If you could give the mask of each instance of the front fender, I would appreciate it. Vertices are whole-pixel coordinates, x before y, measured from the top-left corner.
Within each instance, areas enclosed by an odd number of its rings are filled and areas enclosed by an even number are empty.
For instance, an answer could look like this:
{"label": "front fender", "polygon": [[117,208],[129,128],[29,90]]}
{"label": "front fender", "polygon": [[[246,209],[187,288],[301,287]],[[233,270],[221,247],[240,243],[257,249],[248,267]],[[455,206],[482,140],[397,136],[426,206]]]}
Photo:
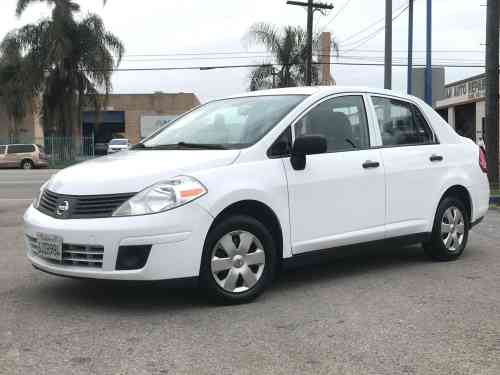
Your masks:
{"label": "front fender", "polygon": [[266,159],[266,160],[238,163],[223,167],[197,173],[193,175],[207,187],[208,193],[197,201],[199,205],[206,209],[213,217],[217,217],[224,209],[240,201],[252,200],[263,203],[273,211],[278,219],[282,229],[283,241],[283,257],[291,256],[290,243],[290,233],[288,191],[285,173],[281,159]]}

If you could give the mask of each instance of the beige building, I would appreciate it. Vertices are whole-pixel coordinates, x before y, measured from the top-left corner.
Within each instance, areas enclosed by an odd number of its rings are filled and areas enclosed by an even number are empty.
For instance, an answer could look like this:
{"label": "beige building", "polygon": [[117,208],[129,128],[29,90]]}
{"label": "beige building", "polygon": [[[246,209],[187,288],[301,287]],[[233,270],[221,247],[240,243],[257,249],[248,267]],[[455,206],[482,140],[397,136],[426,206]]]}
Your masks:
{"label": "beige building", "polygon": [[435,105],[437,111],[447,120],[450,125],[454,127],[459,134],[469,137],[477,143],[482,143],[484,140],[485,104],[486,78],[485,74],[481,74],[470,78],[445,85],[445,94],[443,99],[437,101]]}
{"label": "beige building", "polygon": [[[110,94],[105,107],[101,112],[97,124],[95,114],[92,110],[83,111],[82,116],[83,121],[80,127],[76,127],[75,131],[85,137],[92,137],[95,143],[104,143],[117,136],[127,137],[133,144],[180,114],[200,104],[199,100],[194,93],[165,93],[160,92],[152,94]],[[38,116],[30,113],[19,126],[19,142],[25,143],[40,142],[43,138],[43,131]],[[0,107],[0,143],[9,142],[8,130],[11,122],[5,112]]]}

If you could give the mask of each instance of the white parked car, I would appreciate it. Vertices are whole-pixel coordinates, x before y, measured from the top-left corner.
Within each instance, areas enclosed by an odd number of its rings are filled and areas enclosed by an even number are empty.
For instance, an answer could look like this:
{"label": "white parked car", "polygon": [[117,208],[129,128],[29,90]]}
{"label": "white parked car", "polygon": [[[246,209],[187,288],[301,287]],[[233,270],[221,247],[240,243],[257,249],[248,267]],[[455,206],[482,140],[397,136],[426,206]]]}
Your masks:
{"label": "white parked car", "polygon": [[436,260],[453,260],[461,255],[466,245],[470,228],[481,220],[488,210],[489,190],[484,151],[468,139],[461,137],[435,112],[419,99],[383,90],[334,87],[306,87],[261,91],[209,102],[180,117],[168,127],[125,152],[84,162],[60,171],[47,182],[24,216],[28,257],[36,268],[56,275],[98,279],[149,280],[195,278],[216,300],[228,303],[249,301],[265,289],[281,266],[305,262],[306,255],[331,252],[336,248],[393,239],[410,243],[422,243],[426,252]]}
{"label": "white parked car", "polygon": [[127,139],[123,139],[117,138],[119,139],[112,139],[108,144],[107,153],[110,154],[120,151],[126,150],[130,148],[129,140]]}

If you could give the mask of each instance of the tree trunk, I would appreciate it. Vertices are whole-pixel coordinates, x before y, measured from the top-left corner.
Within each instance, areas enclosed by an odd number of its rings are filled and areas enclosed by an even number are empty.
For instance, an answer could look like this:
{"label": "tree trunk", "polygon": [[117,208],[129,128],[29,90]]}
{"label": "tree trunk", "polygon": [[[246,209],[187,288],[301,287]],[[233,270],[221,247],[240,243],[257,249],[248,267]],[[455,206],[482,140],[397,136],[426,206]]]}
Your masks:
{"label": "tree trunk", "polygon": [[486,73],[487,77],[486,98],[486,117],[485,121],[486,133],[486,149],[490,183],[499,184],[499,23],[498,0],[487,0],[486,45]]}

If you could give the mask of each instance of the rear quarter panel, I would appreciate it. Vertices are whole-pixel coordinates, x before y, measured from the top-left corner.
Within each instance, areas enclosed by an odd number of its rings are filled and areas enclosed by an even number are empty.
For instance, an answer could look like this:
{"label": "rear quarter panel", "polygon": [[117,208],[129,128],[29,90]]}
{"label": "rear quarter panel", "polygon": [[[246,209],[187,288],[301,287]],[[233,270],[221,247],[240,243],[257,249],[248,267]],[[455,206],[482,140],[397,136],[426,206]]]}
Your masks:
{"label": "rear quarter panel", "polygon": [[446,172],[441,178],[439,182],[439,193],[433,204],[434,208],[429,219],[430,226],[429,230],[432,230],[432,225],[437,208],[441,199],[447,190],[456,185],[465,187],[469,193],[471,201],[472,215],[471,220],[474,221],[485,215],[489,204],[489,185],[487,175],[480,170],[479,165],[479,148],[470,139],[461,139],[459,143],[443,144],[441,146],[445,151],[447,165]]}

